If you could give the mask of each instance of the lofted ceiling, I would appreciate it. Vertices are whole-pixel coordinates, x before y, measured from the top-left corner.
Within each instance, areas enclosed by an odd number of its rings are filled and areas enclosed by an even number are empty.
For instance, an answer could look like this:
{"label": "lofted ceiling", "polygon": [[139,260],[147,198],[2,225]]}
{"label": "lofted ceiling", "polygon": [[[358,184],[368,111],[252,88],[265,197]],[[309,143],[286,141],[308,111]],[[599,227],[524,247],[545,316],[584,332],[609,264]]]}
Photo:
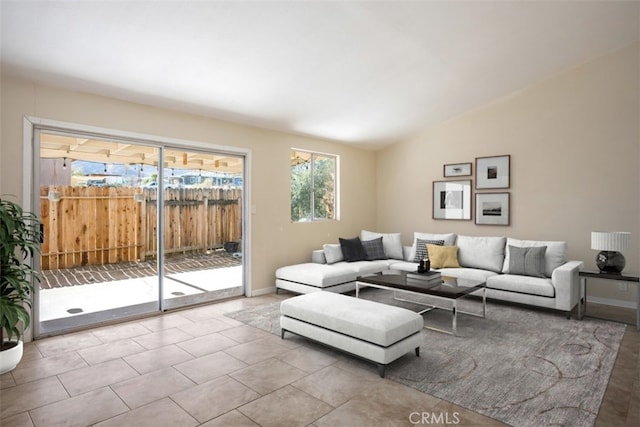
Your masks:
{"label": "lofted ceiling", "polygon": [[404,139],[424,129],[522,89],[578,64],[640,40],[640,3],[636,1],[387,1],[255,1],[1,1],[1,48],[2,72],[45,84],[277,130],[376,148]]}

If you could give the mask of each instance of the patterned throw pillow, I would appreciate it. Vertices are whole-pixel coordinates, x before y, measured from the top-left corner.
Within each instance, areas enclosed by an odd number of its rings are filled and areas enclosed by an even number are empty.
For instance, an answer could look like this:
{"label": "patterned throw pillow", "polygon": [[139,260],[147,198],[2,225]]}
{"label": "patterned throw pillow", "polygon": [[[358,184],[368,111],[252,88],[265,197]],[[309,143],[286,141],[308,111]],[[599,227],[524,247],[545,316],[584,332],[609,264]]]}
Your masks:
{"label": "patterned throw pillow", "polygon": [[413,262],[418,263],[424,259],[429,260],[429,255],[426,244],[430,244],[442,246],[444,245],[444,240],[431,240],[417,239],[416,244],[416,253]]}
{"label": "patterned throw pillow", "polygon": [[367,260],[381,260],[388,259],[385,253],[383,243],[383,236],[375,239],[363,241],[362,240],[362,244],[365,250]]}
{"label": "patterned throw pillow", "polygon": [[509,246],[510,257],[509,268],[509,273],[512,274],[544,278],[545,276],[545,254],[547,246],[525,247]]}

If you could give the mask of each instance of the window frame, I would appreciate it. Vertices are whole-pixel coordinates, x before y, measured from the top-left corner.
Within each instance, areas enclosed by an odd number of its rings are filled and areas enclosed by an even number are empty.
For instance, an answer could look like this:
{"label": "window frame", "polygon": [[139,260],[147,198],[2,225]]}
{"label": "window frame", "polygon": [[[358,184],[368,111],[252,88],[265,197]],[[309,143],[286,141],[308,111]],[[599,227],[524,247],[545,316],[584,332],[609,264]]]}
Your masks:
{"label": "window frame", "polygon": [[[304,153],[309,155],[310,172],[310,186],[309,190],[310,214],[310,218],[298,219],[294,219],[292,215],[291,209],[293,194],[291,191],[291,187],[293,175],[293,164],[290,163],[290,217],[291,223],[310,223],[330,221],[339,221],[340,217],[340,211],[339,206],[340,194],[339,190],[340,186],[339,172],[340,168],[340,156],[336,154],[322,152],[292,147],[290,150],[290,158],[293,159],[296,153]],[[316,157],[333,158],[333,182],[333,218],[316,218],[315,213],[315,161]]]}

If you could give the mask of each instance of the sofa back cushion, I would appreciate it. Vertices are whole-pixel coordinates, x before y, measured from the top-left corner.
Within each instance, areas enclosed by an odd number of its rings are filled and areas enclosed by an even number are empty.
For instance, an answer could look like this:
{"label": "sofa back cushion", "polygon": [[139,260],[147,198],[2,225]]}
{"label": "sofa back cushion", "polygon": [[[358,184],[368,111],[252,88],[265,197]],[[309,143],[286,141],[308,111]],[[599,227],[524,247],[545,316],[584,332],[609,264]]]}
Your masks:
{"label": "sofa back cushion", "polygon": [[388,258],[394,259],[403,260],[403,248],[400,233],[381,233],[362,230],[359,238],[363,241],[367,241],[382,237],[382,242],[385,253]]}
{"label": "sofa back cushion", "polygon": [[462,267],[477,268],[496,272],[500,272],[503,268],[505,260],[505,246],[507,239],[504,237],[466,236],[460,235],[457,239],[457,245],[459,249],[458,256],[458,261]]}
{"label": "sofa back cushion", "polygon": [[[528,247],[533,247],[546,246],[545,257],[545,277],[551,277],[553,270],[554,270],[567,262],[567,243],[562,241],[543,241],[523,240],[508,238],[507,241],[507,246]],[[505,273],[510,273],[510,257],[508,248],[507,247],[502,272]]]}
{"label": "sofa back cushion", "polygon": [[425,240],[433,241],[444,240],[444,246],[451,246],[455,244],[456,240],[456,234],[451,233],[445,234],[439,234],[418,232],[414,232],[414,236],[412,248],[407,261],[413,261],[416,255],[417,241],[418,239]]}

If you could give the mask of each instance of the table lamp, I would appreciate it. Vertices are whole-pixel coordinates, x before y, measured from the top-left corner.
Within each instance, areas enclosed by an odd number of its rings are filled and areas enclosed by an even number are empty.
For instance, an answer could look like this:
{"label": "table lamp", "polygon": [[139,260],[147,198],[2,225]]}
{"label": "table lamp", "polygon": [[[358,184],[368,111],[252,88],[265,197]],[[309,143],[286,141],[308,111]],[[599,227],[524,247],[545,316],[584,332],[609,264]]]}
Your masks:
{"label": "table lamp", "polygon": [[625,266],[626,261],[621,252],[627,250],[630,244],[630,239],[631,233],[627,232],[608,232],[596,231],[591,233],[591,248],[600,251],[596,258],[596,264],[601,272],[616,273],[621,273]]}

